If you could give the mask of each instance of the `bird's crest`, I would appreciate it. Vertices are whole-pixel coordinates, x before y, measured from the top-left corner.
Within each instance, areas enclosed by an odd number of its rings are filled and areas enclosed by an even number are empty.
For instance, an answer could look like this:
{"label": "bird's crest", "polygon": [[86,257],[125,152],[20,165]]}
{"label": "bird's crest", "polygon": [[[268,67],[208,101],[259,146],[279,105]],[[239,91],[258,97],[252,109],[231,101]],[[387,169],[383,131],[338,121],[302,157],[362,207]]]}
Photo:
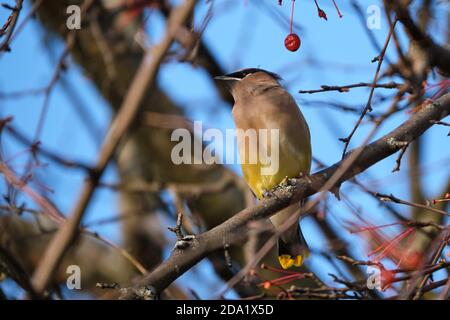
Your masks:
{"label": "bird's crest", "polygon": [[257,68],[247,68],[245,69],[241,69],[234,72],[226,75],[227,77],[232,78],[239,79],[243,79],[247,76],[254,73],[261,72],[265,73],[271,76],[277,80],[281,80],[282,78],[277,74],[263,69]]}

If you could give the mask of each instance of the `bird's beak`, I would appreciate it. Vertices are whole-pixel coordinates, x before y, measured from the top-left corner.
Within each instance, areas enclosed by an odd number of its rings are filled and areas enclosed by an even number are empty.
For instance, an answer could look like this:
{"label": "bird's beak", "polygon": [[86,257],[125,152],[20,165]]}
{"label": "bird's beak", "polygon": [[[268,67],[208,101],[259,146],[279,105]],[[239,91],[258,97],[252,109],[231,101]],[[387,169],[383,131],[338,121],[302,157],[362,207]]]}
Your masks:
{"label": "bird's beak", "polygon": [[239,78],[226,75],[221,75],[223,76],[218,76],[214,77],[215,80],[224,81],[240,81],[241,79]]}

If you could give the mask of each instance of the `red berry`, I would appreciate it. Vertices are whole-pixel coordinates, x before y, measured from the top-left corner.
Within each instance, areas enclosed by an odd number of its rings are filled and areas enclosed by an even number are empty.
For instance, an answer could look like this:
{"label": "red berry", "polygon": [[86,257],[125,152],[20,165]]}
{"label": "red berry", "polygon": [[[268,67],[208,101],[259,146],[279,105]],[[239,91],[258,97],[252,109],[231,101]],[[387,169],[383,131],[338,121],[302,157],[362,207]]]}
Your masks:
{"label": "red berry", "polygon": [[301,41],[298,35],[294,33],[290,33],[285,39],[285,46],[288,50],[293,52],[297,51],[300,47]]}
{"label": "red berry", "polygon": [[325,12],[326,11],[321,10],[323,9],[318,9],[318,15],[319,17],[324,19],[327,20],[327,16]]}
{"label": "red berry", "polygon": [[266,290],[270,288],[271,286],[271,285],[270,281],[265,281],[263,284],[264,289],[266,289]]}
{"label": "red berry", "polygon": [[395,274],[393,271],[384,269],[381,269],[381,289],[384,290],[390,287],[390,286],[395,279]]}

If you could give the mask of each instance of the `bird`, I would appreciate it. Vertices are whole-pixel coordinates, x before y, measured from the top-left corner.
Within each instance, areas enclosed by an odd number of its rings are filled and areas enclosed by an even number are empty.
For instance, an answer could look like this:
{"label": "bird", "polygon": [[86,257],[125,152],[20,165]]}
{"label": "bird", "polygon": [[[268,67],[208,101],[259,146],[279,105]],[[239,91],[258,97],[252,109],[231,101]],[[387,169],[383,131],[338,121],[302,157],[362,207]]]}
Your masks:
{"label": "bird", "polygon": [[[281,77],[273,72],[258,68],[248,68],[214,78],[224,84],[233,97],[234,102],[232,113],[236,129],[247,130],[278,129],[279,140],[278,151],[279,155],[277,171],[267,174],[262,174],[262,169],[268,164],[259,158],[254,164],[249,162],[251,148],[247,148],[245,140],[237,140],[238,150],[243,176],[255,196],[260,200],[276,187],[289,179],[309,175],[311,167],[312,148],[309,127],[302,113],[291,94],[281,85]],[[299,267],[309,255],[309,248],[298,223],[296,223],[281,234],[278,240],[278,262],[284,270],[294,266]],[[301,202],[293,204],[271,216],[270,220],[276,231],[292,215],[301,209]],[[257,148],[258,153],[270,150],[272,140],[266,139],[266,146],[258,141]],[[261,140],[258,134],[257,139]]]}

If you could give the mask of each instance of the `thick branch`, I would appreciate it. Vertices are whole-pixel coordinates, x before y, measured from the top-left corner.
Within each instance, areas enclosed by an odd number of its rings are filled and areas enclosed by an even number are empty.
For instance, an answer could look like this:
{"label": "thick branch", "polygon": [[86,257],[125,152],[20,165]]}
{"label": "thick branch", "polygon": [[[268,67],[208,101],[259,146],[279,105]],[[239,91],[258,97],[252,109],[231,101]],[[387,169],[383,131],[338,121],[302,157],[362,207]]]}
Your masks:
{"label": "thick branch", "polygon": [[[296,179],[294,184],[275,191],[273,197],[263,200],[257,205],[243,210],[220,225],[205,233],[197,235],[190,246],[181,250],[176,248],[170,257],[147,276],[141,280],[135,288],[137,290],[145,286],[158,293],[162,292],[166,287],[181,275],[209,254],[223,247],[223,243],[236,244],[244,241],[248,232],[248,223],[255,220],[267,218],[291,204],[314,194],[318,192],[327,181],[341,166],[345,158],[339,162],[306,178]],[[346,159],[352,152],[360,152],[359,156],[348,170],[341,177],[336,184],[338,186],[345,181],[364,171],[376,163],[388,157],[396,152],[401,148],[396,141],[412,141],[421,135],[434,124],[430,120],[440,120],[446,117],[450,112],[450,94],[446,94],[433,103],[425,106],[404,123],[388,134],[368,145],[358,148],[347,154]],[[124,298],[135,298],[134,294],[130,292]]]}

